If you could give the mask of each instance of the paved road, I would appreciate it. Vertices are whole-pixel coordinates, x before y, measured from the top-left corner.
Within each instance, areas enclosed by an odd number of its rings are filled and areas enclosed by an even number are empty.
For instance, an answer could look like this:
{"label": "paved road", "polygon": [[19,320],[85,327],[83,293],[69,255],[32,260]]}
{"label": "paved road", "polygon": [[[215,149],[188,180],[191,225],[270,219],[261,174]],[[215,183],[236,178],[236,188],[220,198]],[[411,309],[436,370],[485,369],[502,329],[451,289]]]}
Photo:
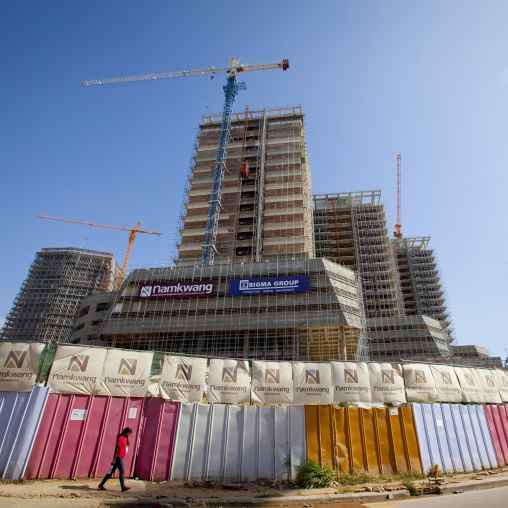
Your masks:
{"label": "paved road", "polygon": [[368,503],[361,505],[367,508],[476,508],[480,507],[491,508],[506,508],[508,505],[508,487],[500,487],[487,490],[475,491],[458,494],[452,494],[444,496],[431,496],[423,498],[411,498],[407,500],[376,503]]}

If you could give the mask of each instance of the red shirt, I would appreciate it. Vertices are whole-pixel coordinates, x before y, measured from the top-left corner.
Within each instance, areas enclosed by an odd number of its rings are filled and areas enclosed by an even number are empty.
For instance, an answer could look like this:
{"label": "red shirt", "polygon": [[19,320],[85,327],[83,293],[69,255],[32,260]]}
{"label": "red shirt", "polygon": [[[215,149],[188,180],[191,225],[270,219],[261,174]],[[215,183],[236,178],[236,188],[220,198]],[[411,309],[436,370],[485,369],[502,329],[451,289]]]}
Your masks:
{"label": "red shirt", "polygon": [[125,457],[126,453],[127,443],[126,439],[124,436],[120,436],[117,441],[117,446],[118,450],[116,454],[116,457]]}

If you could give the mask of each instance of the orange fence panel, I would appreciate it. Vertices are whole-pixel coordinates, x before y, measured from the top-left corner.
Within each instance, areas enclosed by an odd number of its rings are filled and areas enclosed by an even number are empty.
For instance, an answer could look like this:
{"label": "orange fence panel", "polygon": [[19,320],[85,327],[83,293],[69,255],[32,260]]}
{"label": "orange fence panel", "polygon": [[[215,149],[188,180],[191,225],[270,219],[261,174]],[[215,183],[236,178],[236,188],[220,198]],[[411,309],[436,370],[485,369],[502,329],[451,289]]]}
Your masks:
{"label": "orange fence panel", "polygon": [[412,407],[392,408],[338,408],[327,405],[305,406],[307,450],[308,457],[342,472],[367,472],[374,475],[405,471],[422,472],[421,460]]}

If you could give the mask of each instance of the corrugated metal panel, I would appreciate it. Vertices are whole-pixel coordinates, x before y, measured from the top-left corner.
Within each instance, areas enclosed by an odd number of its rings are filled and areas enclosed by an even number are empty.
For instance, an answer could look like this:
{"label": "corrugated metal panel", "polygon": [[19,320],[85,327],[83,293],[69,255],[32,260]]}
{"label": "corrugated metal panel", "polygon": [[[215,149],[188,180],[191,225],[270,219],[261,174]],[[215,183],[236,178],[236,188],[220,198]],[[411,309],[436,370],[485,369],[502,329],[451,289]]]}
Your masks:
{"label": "corrugated metal panel", "polygon": [[32,448],[49,394],[49,388],[36,385],[31,392],[0,392],[0,478],[19,479],[23,477]]}
{"label": "corrugated metal panel", "polygon": [[133,472],[144,399],[140,398],[109,397],[80,395],[50,394],[25,474],[26,478],[68,478],[104,476],[109,468],[114,455],[116,436],[125,427],[131,427],[133,431],[130,441],[130,450],[124,461],[125,472],[126,476],[132,476]]}
{"label": "corrugated metal panel", "polygon": [[167,402],[159,398],[151,398],[147,400],[143,421],[143,427],[136,466],[136,476],[142,479],[152,481],[165,481],[169,479],[171,470],[171,464],[173,456],[180,403],[176,402]]}
{"label": "corrugated metal panel", "polygon": [[[505,430],[505,426],[508,427],[506,411],[503,406],[498,406],[490,405],[485,407],[485,411],[489,424],[490,431],[493,439],[499,464],[502,466],[508,464],[508,434]],[[506,422],[504,426],[502,422]]]}
{"label": "corrugated metal panel", "polygon": [[367,471],[372,474],[389,473],[399,471],[422,471],[420,456],[413,413],[410,407],[374,409],[352,408],[336,408],[325,405],[305,406],[307,456],[310,458],[344,472],[352,472]]}
{"label": "corrugated metal panel", "polygon": [[295,468],[305,457],[305,423],[303,406],[248,406],[189,404],[182,404],[180,414],[172,468],[171,479],[195,480],[214,479],[224,481],[244,481],[262,479],[291,479]]}
{"label": "corrugated metal panel", "polygon": [[494,420],[492,409],[492,406],[484,406],[484,409],[490,432],[492,438],[493,444],[495,450],[496,456],[499,466],[503,466],[506,465],[501,445]]}
{"label": "corrugated metal panel", "polygon": [[413,403],[423,466],[426,472],[437,464],[442,471],[453,472],[479,470],[483,468],[497,467],[494,451],[494,447],[489,433],[484,411],[482,406],[471,406],[443,404],[423,404]]}

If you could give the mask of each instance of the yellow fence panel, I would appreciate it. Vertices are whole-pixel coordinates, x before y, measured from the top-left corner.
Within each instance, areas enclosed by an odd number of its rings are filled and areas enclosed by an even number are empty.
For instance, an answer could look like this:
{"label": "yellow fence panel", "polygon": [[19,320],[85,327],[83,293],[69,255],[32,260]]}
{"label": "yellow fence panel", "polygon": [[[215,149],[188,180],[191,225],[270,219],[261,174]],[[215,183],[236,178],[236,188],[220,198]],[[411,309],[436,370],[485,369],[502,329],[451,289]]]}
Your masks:
{"label": "yellow fence panel", "polygon": [[405,471],[422,472],[421,461],[412,407],[367,409],[361,408],[338,408],[328,405],[305,406],[307,457],[324,465],[328,465],[342,472],[367,472],[374,475]]}

